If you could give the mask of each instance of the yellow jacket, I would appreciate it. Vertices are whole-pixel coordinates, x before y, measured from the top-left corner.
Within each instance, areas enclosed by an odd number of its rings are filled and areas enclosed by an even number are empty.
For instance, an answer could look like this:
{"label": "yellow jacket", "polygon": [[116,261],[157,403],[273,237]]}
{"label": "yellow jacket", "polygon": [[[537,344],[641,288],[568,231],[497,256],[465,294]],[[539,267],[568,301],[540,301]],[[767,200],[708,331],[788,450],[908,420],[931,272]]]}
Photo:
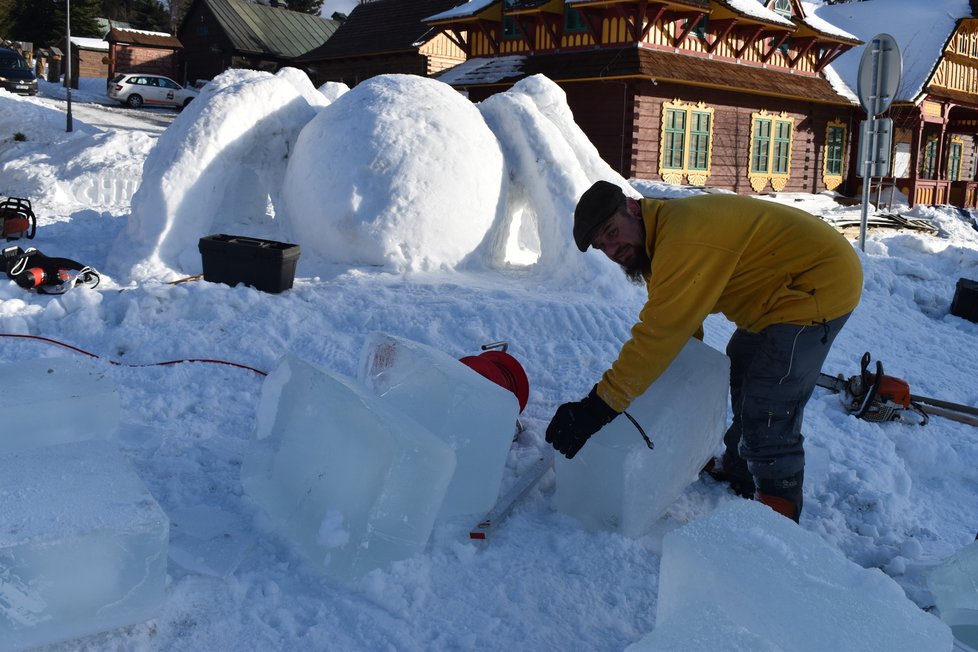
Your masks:
{"label": "yellow jacket", "polygon": [[789,206],[741,196],[707,194],[672,200],[642,199],[641,204],[646,233],[646,248],[652,263],[647,279],[648,300],[615,362],[598,383],[597,393],[612,409],[621,412],[662,374],[690,337],[698,333],[707,314],[721,313],[740,328],[756,333],[769,325],[782,323],[808,325],[835,319],[852,311],[860,298],[863,277],[860,262],[851,244],[831,226],[815,216]]}

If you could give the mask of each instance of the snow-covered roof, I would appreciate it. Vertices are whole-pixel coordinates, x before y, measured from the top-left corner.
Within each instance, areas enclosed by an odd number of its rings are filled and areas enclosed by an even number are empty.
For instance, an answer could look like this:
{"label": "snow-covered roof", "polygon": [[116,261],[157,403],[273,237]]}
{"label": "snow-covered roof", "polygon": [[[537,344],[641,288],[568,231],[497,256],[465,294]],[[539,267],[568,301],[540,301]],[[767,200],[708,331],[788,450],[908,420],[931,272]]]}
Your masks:
{"label": "snow-covered roof", "polygon": [[852,39],[861,40],[856,36],[824,20],[815,14],[816,10],[820,5],[809,2],[801,2],[805,15],[801,20],[801,22],[816,31],[820,33],[845,39]]}
{"label": "snow-covered roof", "polygon": [[724,4],[735,11],[741,14],[764,20],[768,22],[794,27],[794,23],[790,20],[773,11],[769,10],[757,0],[719,0],[720,4]]}
{"label": "snow-covered roof", "polygon": [[72,44],[79,48],[104,51],[108,52],[109,48],[109,43],[101,39],[86,37],[71,37],[70,40]]}
{"label": "snow-covered roof", "polygon": [[[969,0],[866,0],[858,2],[816,6],[817,17],[847,30],[866,43],[879,33],[886,33],[894,37],[900,49],[903,62],[902,81],[895,97],[895,101],[917,101],[930,78],[948,40],[960,18],[972,16]],[[865,47],[859,47],[849,50],[832,63],[842,79],[854,89],[857,84],[858,67]]]}
{"label": "snow-covered roof", "polygon": [[485,9],[498,0],[469,0],[469,1],[454,8],[428,17],[422,20],[429,21],[444,20],[454,18],[470,17]]}

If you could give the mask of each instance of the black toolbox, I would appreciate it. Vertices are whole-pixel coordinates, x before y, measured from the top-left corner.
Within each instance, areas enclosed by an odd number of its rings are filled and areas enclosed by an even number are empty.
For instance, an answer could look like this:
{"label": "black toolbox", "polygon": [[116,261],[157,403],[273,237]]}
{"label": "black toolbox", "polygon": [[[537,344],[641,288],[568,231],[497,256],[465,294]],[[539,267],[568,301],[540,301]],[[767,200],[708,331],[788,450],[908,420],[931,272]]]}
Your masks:
{"label": "black toolbox", "polygon": [[291,288],[294,280],[296,266],[300,253],[299,245],[234,235],[217,234],[201,237],[198,245],[202,258],[204,281],[233,285],[243,283],[265,292],[278,293]]}
{"label": "black toolbox", "polygon": [[978,323],[978,281],[961,278],[957,281],[955,292],[950,309],[950,314]]}

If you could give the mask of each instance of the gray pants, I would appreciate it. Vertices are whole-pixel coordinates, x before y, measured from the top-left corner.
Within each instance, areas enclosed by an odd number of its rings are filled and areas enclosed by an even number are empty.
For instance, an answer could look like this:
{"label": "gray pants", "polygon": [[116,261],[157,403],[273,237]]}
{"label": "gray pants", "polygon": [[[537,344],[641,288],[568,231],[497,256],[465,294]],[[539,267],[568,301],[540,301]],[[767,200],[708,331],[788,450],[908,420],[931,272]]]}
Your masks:
{"label": "gray pants", "polygon": [[770,326],[755,334],[738,328],[728,343],[726,352],[731,362],[731,393],[733,421],[724,438],[726,449],[725,459],[745,463],[756,482],[800,477],[804,468],[803,436],[801,432],[804,408],[812,394],[824,361],[835,338],[848,319],[849,314],[825,323],[807,326],[779,324]]}

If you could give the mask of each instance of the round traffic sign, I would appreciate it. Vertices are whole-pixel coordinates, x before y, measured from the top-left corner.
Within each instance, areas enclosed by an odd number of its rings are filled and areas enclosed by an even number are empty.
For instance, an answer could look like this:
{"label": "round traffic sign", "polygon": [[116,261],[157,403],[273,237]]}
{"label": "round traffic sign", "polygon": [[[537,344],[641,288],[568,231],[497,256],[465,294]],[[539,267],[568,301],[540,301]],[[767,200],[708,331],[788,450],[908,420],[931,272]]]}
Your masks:
{"label": "round traffic sign", "polygon": [[868,115],[874,116],[883,113],[891,104],[897,91],[902,75],[902,59],[899,48],[894,38],[890,34],[883,33],[875,35],[866,45],[859,66],[857,81],[857,92],[862,107]]}

